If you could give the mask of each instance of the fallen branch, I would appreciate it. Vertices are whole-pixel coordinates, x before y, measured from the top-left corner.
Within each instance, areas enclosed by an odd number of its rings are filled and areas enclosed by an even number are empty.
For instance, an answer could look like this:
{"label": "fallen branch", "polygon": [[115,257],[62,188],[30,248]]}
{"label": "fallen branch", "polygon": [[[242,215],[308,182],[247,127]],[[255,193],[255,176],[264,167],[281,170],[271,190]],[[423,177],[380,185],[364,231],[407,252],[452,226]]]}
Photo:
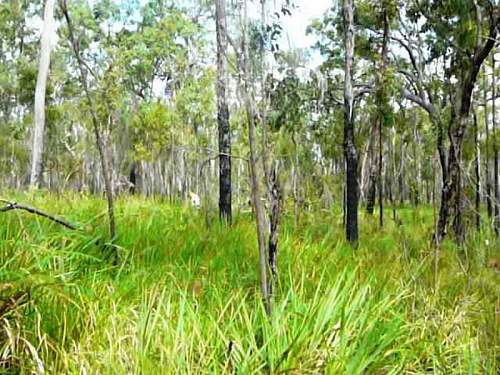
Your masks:
{"label": "fallen branch", "polygon": [[59,218],[37,208],[9,201],[4,199],[0,199],[0,202],[6,203],[6,206],[0,208],[0,212],[6,212],[11,210],[15,210],[17,209],[26,211],[30,213],[44,217],[50,220],[66,227],[73,230],[77,230],[78,228],[77,226],[61,218]]}

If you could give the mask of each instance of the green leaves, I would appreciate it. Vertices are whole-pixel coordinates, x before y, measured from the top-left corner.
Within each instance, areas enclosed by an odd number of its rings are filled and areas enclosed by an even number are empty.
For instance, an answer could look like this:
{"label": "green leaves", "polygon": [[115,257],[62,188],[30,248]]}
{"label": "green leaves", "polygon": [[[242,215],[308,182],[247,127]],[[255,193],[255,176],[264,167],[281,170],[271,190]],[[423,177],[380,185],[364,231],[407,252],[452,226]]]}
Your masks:
{"label": "green leaves", "polygon": [[198,31],[196,26],[186,16],[179,12],[174,11],[158,20],[145,18],[135,33],[125,29],[118,34],[117,53],[118,63],[123,67],[125,74],[123,78],[126,83],[133,91],[141,92],[146,96],[152,96],[153,79],[158,78],[181,81],[181,74],[188,64],[188,49],[192,47],[190,41]]}
{"label": "green leaves", "polygon": [[[425,1],[412,1],[409,5],[407,14],[412,21],[416,23],[420,18],[423,22],[420,31],[427,39],[431,59],[436,59],[446,55],[454,54],[457,66],[466,62],[475,48],[475,43],[477,30],[476,17],[476,11],[472,1],[462,0],[449,0],[443,1],[427,0]],[[488,29],[486,23],[482,25],[484,30]]]}
{"label": "green leaves", "polygon": [[158,101],[146,102],[142,103],[137,114],[135,114],[132,120],[132,141],[134,145],[134,149],[137,159],[151,160],[156,152],[164,147],[170,138],[172,127],[176,120],[174,112],[162,103]]}
{"label": "green leaves", "polygon": [[202,129],[206,129],[215,123],[215,95],[214,91],[215,73],[212,69],[205,69],[200,77],[189,76],[178,89],[173,99],[167,104],[159,100],[144,101],[140,104],[138,112],[134,114],[132,120],[131,139],[134,149],[136,158],[142,160],[150,160],[167,146],[172,146],[179,142],[179,136],[183,137],[183,142],[189,142],[192,134],[196,135],[197,141],[206,147],[207,139],[203,133],[199,134]]}

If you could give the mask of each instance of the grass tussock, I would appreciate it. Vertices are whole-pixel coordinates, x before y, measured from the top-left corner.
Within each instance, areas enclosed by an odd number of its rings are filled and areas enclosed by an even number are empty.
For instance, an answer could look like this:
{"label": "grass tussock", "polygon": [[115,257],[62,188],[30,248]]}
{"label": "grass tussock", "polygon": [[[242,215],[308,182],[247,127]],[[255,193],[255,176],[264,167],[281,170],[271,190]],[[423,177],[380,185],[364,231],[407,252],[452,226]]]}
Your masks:
{"label": "grass tussock", "polygon": [[21,212],[0,214],[0,373],[91,374],[225,373],[358,374],[422,374],[494,374],[498,371],[500,290],[498,273],[485,267],[488,258],[494,256],[500,245],[487,229],[471,237],[461,250],[446,242],[439,255],[439,275],[434,274],[434,251],[430,246],[432,209],[397,209],[402,223],[387,220],[386,227],[378,230],[376,218],[361,217],[362,228],[360,248],[354,252],[344,242],[339,212],[304,215],[298,228],[294,227],[292,218],[285,217],[280,242],[278,291],[272,316],[266,317],[258,288],[257,255],[253,221],[247,214],[238,215],[230,229],[215,222],[207,229],[204,215],[187,208],[139,198],[118,201],[119,252],[122,262],[115,268],[102,251],[106,234],[104,203],[95,198],[84,196],[60,197],[38,195],[20,198],[80,224],[84,231],[71,231]]}

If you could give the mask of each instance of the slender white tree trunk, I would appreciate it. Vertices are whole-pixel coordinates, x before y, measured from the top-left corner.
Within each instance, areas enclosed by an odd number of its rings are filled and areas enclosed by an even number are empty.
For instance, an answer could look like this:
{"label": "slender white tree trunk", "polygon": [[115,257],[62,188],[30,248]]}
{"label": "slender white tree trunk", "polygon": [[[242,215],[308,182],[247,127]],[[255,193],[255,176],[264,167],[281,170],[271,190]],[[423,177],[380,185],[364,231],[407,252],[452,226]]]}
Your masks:
{"label": "slender white tree trunk", "polygon": [[49,69],[50,61],[51,43],[50,39],[54,28],[54,8],[55,0],[47,0],[45,5],[43,31],[42,30],[39,65],[35,92],[34,115],[35,119],[33,139],[31,165],[30,184],[33,187],[39,187],[42,179],[42,158],[44,142],[45,114],[45,105],[46,85]]}

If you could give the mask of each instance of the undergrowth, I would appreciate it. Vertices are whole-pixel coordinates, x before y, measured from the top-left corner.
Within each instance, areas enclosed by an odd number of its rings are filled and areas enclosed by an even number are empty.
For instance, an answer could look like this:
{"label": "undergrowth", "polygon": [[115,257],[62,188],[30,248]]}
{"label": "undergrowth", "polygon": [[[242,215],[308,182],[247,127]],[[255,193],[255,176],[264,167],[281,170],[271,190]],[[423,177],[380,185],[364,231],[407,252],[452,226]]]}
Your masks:
{"label": "undergrowth", "polygon": [[342,212],[312,212],[303,216],[298,227],[285,214],[280,241],[279,282],[272,315],[267,318],[259,295],[255,227],[249,213],[238,214],[232,227],[221,226],[215,219],[207,226],[205,215],[183,206],[164,203],[159,200],[127,197],[117,202],[119,265],[115,267],[103,251],[106,237],[105,203],[97,198],[67,194],[62,197],[38,194],[18,197],[22,201],[58,214],[80,225],[82,230],[72,231],[26,213],[14,211],[0,215],[0,373],[90,374],[251,373],[404,374],[495,374],[498,370],[500,289],[498,285],[499,275],[485,266],[488,258],[498,254],[499,243],[488,229],[470,236],[466,245],[460,249],[448,242],[441,248],[437,280],[434,271],[434,249],[430,246],[434,212],[429,208],[397,208],[398,220],[392,221],[388,209],[385,228],[379,230],[377,217],[370,218],[361,213],[361,239],[359,249],[353,250],[343,242]]}

